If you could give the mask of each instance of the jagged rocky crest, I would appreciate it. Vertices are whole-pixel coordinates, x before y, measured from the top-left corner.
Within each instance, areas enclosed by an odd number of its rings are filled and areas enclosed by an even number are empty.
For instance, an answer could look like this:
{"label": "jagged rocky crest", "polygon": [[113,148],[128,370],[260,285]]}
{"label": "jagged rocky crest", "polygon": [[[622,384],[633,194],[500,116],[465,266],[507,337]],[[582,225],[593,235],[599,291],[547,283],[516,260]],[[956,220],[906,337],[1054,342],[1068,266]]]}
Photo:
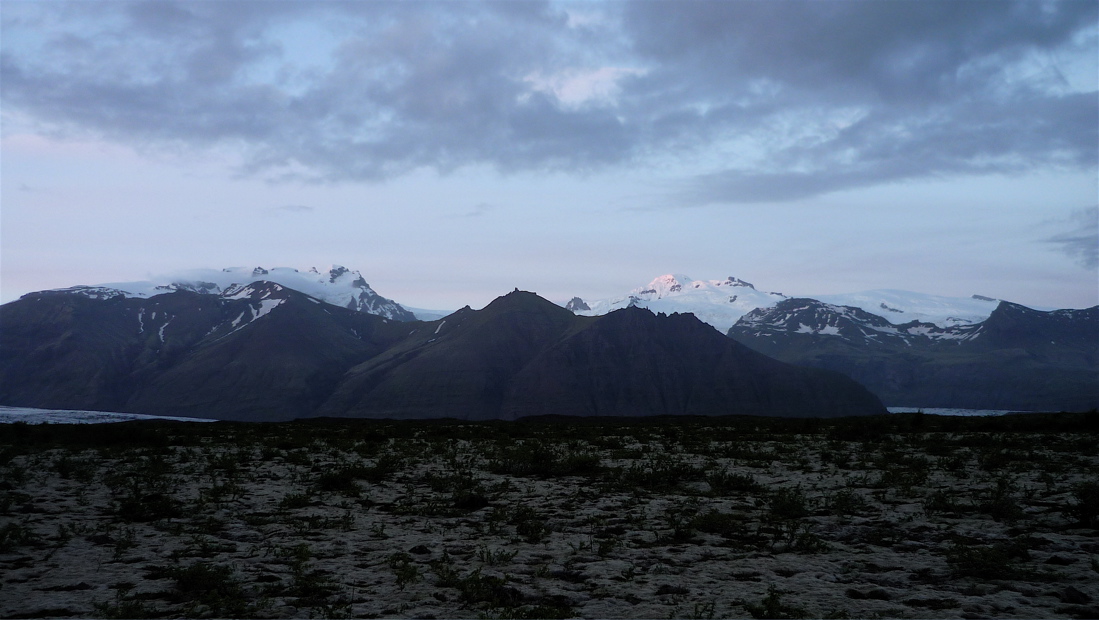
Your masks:
{"label": "jagged rocky crest", "polygon": [[591,309],[580,297],[574,297],[566,304],[565,308],[571,312],[578,313],[578,312],[587,311]]}

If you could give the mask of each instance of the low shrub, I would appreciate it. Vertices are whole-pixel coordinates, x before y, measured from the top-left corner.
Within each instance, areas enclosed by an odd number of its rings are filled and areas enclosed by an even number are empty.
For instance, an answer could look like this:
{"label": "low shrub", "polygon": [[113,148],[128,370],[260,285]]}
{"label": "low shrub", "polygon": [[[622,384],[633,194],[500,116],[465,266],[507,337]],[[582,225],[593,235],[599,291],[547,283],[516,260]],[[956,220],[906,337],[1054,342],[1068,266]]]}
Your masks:
{"label": "low shrub", "polygon": [[215,617],[241,617],[251,615],[253,611],[246,601],[247,594],[231,566],[201,561],[189,565],[155,568],[149,574],[150,578],[169,578],[175,581],[176,601],[188,603],[193,607],[199,605],[207,607],[206,614],[194,609],[184,615],[205,615]]}
{"label": "low shrub", "polygon": [[979,512],[990,515],[996,521],[1014,522],[1024,517],[1023,509],[1014,493],[1016,486],[1009,478],[998,478],[994,487],[982,494],[982,498],[978,505]]}
{"label": "low shrub", "polygon": [[768,500],[769,511],[768,518],[773,521],[783,521],[799,519],[809,516],[810,512],[808,501],[800,486],[793,487],[782,487],[775,491]]}
{"label": "low shrub", "polygon": [[741,537],[747,533],[747,526],[742,517],[712,509],[706,512],[696,515],[690,522],[691,527],[701,532],[716,534],[726,538]]}
{"label": "low shrub", "polygon": [[526,441],[500,450],[489,460],[488,469],[494,473],[526,477],[594,476],[602,473],[601,459],[597,453],[576,447],[549,444],[541,441]]}
{"label": "low shrub", "polygon": [[1099,529],[1099,482],[1092,481],[1079,484],[1073,489],[1073,502],[1063,512],[1081,526]]}
{"label": "low shrub", "polygon": [[743,605],[753,618],[762,619],[789,619],[804,618],[808,617],[808,612],[802,608],[784,603],[781,598],[782,592],[772,583],[768,589],[767,595],[757,604],[743,603]]}
{"label": "low shrub", "polygon": [[148,522],[181,517],[183,513],[180,503],[168,495],[161,493],[138,494],[134,493],[121,499],[118,503],[116,513],[119,518],[128,522]]}
{"label": "low shrub", "polygon": [[1004,544],[982,546],[960,543],[956,543],[947,553],[947,560],[955,577],[972,577],[980,579],[1011,579],[1019,576],[1022,572],[1016,565],[1016,559],[1029,557],[1025,548],[1014,545]]}
{"label": "low shrub", "polygon": [[716,496],[723,496],[742,493],[759,493],[765,490],[764,485],[759,484],[751,474],[737,473],[730,473],[725,469],[709,472],[705,476],[705,480],[710,487],[711,493]]}
{"label": "low shrub", "polygon": [[529,543],[536,543],[540,542],[548,536],[551,530],[543,517],[535,510],[525,506],[519,506],[512,514],[508,522],[515,526],[517,535]]}

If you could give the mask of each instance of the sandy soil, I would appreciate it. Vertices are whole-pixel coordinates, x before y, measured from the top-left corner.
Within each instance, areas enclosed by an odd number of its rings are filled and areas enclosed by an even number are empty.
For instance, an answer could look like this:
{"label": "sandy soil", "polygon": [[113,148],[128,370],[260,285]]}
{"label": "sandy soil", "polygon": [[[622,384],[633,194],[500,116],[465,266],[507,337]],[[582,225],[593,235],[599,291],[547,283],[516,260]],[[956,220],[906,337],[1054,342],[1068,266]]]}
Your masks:
{"label": "sandy soil", "polygon": [[1015,618],[1099,617],[1099,535],[1086,503],[1099,477],[1099,441],[1094,433],[887,433],[853,439],[838,433],[782,434],[734,430],[701,422],[668,430],[652,426],[588,429],[532,427],[518,433],[477,425],[406,427],[244,426],[204,425],[181,436],[161,431],[103,447],[77,435],[0,439],[0,617],[543,617],[644,618],[782,617]]}

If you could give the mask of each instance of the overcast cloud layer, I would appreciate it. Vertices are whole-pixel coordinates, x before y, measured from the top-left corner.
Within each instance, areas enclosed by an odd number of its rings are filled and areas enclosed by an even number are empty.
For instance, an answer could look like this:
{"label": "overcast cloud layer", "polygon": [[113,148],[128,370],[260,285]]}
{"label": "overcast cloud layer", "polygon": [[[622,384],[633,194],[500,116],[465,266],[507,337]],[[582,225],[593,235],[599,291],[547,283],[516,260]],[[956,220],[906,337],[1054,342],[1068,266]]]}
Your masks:
{"label": "overcast cloud layer", "polygon": [[635,3],[271,2],[3,3],[2,95],[6,125],[32,126],[61,135],[83,135],[169,152],[223,148],[239,150],[241,174],[326,181],[380,181],[423,168],[446,172],[481,164],[506,172],[551,170],[584,174],[616,167],[685,165],[681,179],[655,206],[784,201],[884,183],[971,174],[1022,173],[1039,168],[1096,169],[1099,124],[1095,69],[1097,1],[1043,2],[887,2],[850,0],[842,2],[639,2]]}
{"label": "overcast cloud layer", "polygon": [[769,0],[548,2],[216,0],[201,1],[1,0],[0,5],[1,303],[44,288],[129,280],[202,267],[322,267],[336,262],[361,271],[380,294],[422,308],[476,307],[518,286],[557,301],[618,296],[666,272],[703,279],[739,277],[770,289],[814,295],[891,287],[952,296],[980,294],[1043,307],[1083,307],[1099,304],[1099,0]]}

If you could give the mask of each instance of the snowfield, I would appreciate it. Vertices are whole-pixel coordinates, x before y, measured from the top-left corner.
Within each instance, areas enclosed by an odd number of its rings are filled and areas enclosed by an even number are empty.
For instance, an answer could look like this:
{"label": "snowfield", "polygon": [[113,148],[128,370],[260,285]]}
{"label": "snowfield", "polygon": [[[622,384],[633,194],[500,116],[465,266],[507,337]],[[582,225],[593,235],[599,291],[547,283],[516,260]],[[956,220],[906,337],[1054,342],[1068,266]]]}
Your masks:
{"label": "snowfield", "polygon": [[931,323],[943,328],[978,323],[986,319],[1000,301],[983,297],[959,298],[888,289],[829,295],[788,294],[757,289],[753,284],[732,276],[724,280],[695,280],[681,273],[658,276],[646,286],[639,287],[622,296],[600,300],[584,300],[591,310],[577,311],[579,315],[594,316],[631,306],[637,306],[664,313],[690,313],[724,333],[742,317],[756,308],[770,308],[783,299],[795,297],[812,299],[838,306],[852,306],[883,317],[891,323],[900,324],[916,321]]}

